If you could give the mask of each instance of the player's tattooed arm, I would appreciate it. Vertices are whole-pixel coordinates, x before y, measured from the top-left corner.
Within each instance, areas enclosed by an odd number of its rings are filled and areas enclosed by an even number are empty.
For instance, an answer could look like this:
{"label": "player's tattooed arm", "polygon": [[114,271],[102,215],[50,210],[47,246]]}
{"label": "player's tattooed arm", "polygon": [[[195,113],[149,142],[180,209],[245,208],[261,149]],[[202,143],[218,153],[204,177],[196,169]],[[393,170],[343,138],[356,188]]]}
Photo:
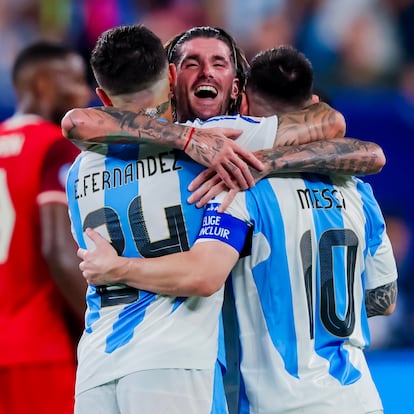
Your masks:
{"label": "player's tattooed arm", "polygon": [[156,117],[162,117],[165,111],[165,106],[169,104],[167,102],[149,110],[143,110],[138,113],[119,109],[112,107],[80,108],[74,109],[68,112],[63,118],[61,123],[63,134],[78,145],[82,143],[81,147],[86,148],[96,143],[108,143],[158,142],[171,147],[183,148],[191,131],[191,127],[181,125],[171,124],[168,129],[164,128],[167,123],[153,118]]}
{"label": "player's tattooed arm", "polygon": [[[321,174],[358,175],[365,175],[374,174],[380,172],[385,163],[385,157],[381,147],[372,142],[359,140],[351,138],[336,138],[331,140],[312,142],[308,144],[279,147],[275,147],[271,149],[259,151],[255,153],[267,167],[268,174],[273,173],[312,172]],[[265,169],[261,172],[252,172],[257,179],[264,177]]]}
{"label": "player's tattooed arm", "polygon": [[309,106],[305,109],[300,111],[287,113],[279,116],[279,122],[278,129],[275,141],[275,145],[288,145],[303,144],[319,140],[326,140],[334,138],[344,137],[346,128],[345,120],[342,114],[323,102],[320,102]]}
{"label": "player's tattooed arm", "polygon": [[[264,169],[260,171],[250,169],[255,182],[267,176],[303,172],[309,172],[330,175],[334,174],[347,176],[354,175],[367,175],[379,172],[385,163],[385,157],[381,148],[376,143],[349,138],[336,138],[331,140],[312,142],[308,144],[287,146],[276,146],[271,149],[261,150],[254,153],[263,163]],[[187,201],[194,203],[200,208],[221,192],[229,189],[212,168],[208,168],[198,175],[189,186],[189,190],[193,192]],[[223,203],[221,211],[225,211],[237,192],[233,189]]]}
{"label": "player's tattooed arm", "polygon": [[397,280],[390,283],[379,287],[374,289],[367,290],[365,294],[365,304],[368,317],[380,315],[390,315],[394,311],[396,303],[398,289],[397,286]]}
{"label": "player's tattooed arm", "polygon": [[[119,109],[114,107],[83,108],[70,110],[62,119],[62,130],[64,135],[71,140],[81,149],[94,150],[95,144],[126,143],[151,143],[184,150],[193,160],[205,166],[213,168],[231,189],[237,185],[244,189],[253,186],[255,182],[251,174],[250,168],[260,170],[264,167],[253,153],[242,148],[234,141],[243,131],[230,128],[208,128],[201,129],[190,126],[170,123],[155,118],[162,117],[168,106],[167,102],[155,108],[143,110],[138,113]],[[99,151],[99,145],[95,150]]]}

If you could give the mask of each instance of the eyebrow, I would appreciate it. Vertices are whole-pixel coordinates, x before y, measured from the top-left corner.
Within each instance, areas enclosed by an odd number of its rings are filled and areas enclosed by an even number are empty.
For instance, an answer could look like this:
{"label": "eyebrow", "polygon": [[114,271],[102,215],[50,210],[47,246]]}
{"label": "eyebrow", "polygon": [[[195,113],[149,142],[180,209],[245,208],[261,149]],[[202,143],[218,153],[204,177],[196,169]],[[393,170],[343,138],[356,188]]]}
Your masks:
{"label": "eyebrow", "polygon": [[[231,59],[229,55],[228,57],[221,55],[213,55],[212,58],[213,61],[222,61],[226,62],[226,61],[231,63]],[[182,62],[189,60],[200,60],[201,56],[200,54],[194,53],[183,58]]]}

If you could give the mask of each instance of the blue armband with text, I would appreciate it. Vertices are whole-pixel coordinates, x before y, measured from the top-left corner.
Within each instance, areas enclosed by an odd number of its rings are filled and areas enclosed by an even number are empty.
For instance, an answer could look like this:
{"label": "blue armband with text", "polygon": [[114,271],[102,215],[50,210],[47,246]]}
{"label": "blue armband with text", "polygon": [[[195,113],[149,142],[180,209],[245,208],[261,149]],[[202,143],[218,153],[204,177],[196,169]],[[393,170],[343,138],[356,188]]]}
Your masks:
{"label": "blue armband with text", "polygon": [[220,204],[216,203],[210,203],[205,210],[201,228],[198,235],[198,239],[207,239],[220,241],[230,245],[239,252],[241,252],[245,243],[246,238],[249,232],[249,224],[227,213],[218,213],[217,210]]}

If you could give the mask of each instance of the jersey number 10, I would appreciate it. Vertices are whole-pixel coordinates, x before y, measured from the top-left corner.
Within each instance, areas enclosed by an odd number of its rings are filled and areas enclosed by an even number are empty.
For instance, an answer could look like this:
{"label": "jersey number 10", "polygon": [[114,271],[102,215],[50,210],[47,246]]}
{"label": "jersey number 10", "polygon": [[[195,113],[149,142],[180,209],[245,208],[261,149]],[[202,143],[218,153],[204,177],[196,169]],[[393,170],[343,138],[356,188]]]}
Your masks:
{"label": "jersey number 10", "polygon": [[[353,332],[355,324],[354,295],[353,289],[354,287],[355,271],[358,243],[358,239],[356,235],[352,230],[346,229],[331,229],[323,233],[318,242],[319,272],[316,272],[316,277],[319,277],[319,289],[320,307],[319,312],[314,312],[320,315],[321,321],[324,327],[333,335],[342,338],[348,337]],[[307,230],[302,237],[300,246],[305,285],[307,296],[307,302],[310,324],[310,338],[314,338],[313,286],[312,281],[312,247],[311,232]],[[346,280],[346,292],[342,293],[347,296],[347,307],[343,317],[337,315],[337,309],[335,291],[335,282],[334,263],[334,249],[336,247],[345,247],[344,261]]]}

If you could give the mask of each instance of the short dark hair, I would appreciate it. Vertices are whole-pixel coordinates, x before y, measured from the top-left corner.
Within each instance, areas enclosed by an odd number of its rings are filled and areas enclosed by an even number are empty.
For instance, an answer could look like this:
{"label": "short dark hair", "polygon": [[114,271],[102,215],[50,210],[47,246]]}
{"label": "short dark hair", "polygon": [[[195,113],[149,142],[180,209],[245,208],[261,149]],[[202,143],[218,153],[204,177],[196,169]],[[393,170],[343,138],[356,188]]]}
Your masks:
{"label": "short dark hair", "polygon": [[98,85],[110,94],[115,95],[137,92],[146,89],[161,78],[168,65],[166,54],[160,38],[147,28],[142,25],[124,25],[107,30],[101,34],[91,54],[90,63]]}
{"label": "short dark hair", "polygon": [[41,62],[46,62],[55,59],[64,59],[71,54],[76,53],[76,51],[67,46],[53,42],[43,41],[38,41],[29,45],[20,51],[15,58],[12,68],[12,76],[13,84],[16,86],[17,81],[20,74],[25,68],[29,67]]}
{"label": "short dark hair", "polygon": [[246,80],[246,75],[249,65],[243,51],[238,47],[234,38],[227,32],[221,28],[206,26],[201,26],[199,27],[194,27],[175,36],[165,44],[165,48],[168,60],[171,63],[177,64],[181,56],[181,46],[186,42],[196,38],[215,38],[220,40],[228,46],[230,52],[231,60],[233,64],[235,72],[235,76],[239,81],[239,88],[240,94],[236,102],[232,102],[232,106],[229,110],[229,114],[238,112],[241,97],[241,93],[244,88]]}
{"label": "short dark hair", "polygon": [[268,100],[281,102],[291,106],[303,107],[308,102],[312,95],[313,91],[313,69],[311,63],[305,56],[305,55],[293,47],[284,45],[261,52],[254,56],[251,62],[247,78],[247,86],[248,90],[253,92]]}

